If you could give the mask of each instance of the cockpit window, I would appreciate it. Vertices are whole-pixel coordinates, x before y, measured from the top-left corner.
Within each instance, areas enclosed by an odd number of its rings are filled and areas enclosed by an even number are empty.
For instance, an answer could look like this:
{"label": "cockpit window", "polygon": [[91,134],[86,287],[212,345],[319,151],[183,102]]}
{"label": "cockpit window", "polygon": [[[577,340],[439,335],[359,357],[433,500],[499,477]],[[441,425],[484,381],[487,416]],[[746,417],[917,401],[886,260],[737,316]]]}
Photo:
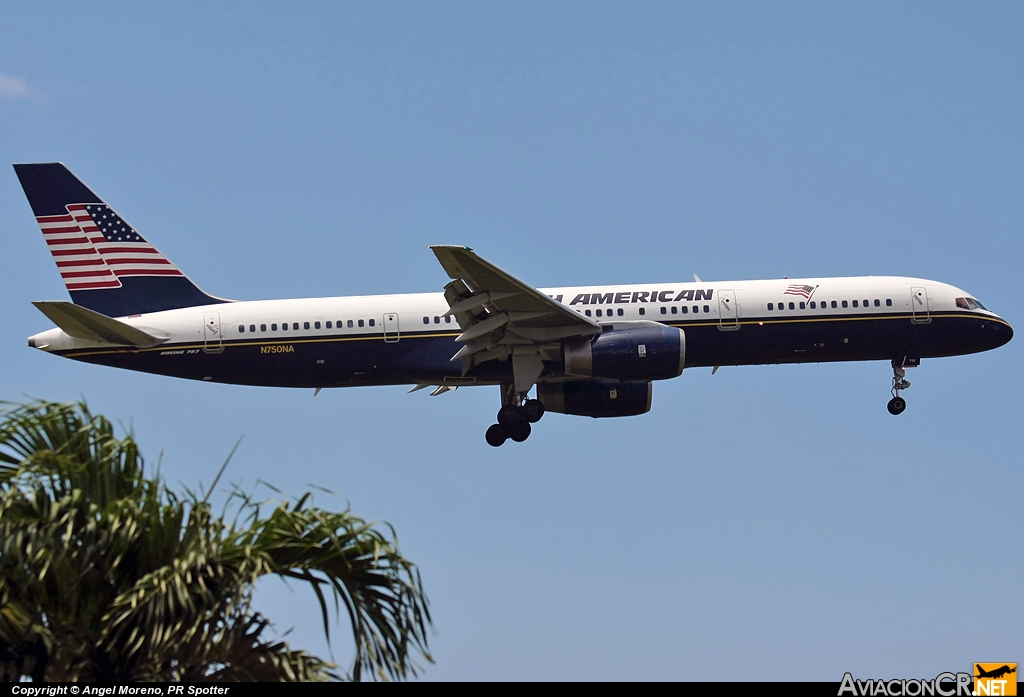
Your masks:
{"label": "cockpit window", "polygon": [[972,310],[980,309],[988,312],[987,308],[974,298],[966,297],[956,298],[956,306],[963,309]]}

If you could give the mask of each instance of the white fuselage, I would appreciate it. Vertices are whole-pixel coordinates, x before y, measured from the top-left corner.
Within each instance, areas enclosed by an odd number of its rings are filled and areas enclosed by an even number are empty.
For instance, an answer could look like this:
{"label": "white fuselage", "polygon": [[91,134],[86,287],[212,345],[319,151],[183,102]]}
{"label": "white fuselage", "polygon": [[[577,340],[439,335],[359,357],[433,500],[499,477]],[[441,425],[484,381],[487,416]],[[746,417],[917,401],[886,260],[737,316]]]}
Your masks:
{"label": "white fuselage", "polygon": [[[924,305],[915,308],[925,322],[934,314],[964,312],[955,301],[970,294],[944,283],[917,278],[870,276],[854,277],[707,282],[688,282],[547,288],[540,290],[576,311],[603,323],[644,320],[683,325],[717,325],[723,329],[756,321],[813,320],[822,317],[852,319],[915,312],[912,288],[925,289]],[[442,293],[429,293],[246,301],[187,308],[120,318],[124,323],[170,337],[164,345],[204,345],[214,337],[204,318],[217,313],[220,341],[261,342],[385,334],[385,316],[398,315],[391,329],[400,337],[411,334],[458,333]],[[106,347],[103,343],[74,338],[57,328],[34,335],[29,343],[48,352],[73,352]],[[809,298],[785,293],[794,284],[814,287]],[[998,320],[996,314],[976,307],[972,312]],[[729,290],[734,294],[734,310],[727,303]]]}

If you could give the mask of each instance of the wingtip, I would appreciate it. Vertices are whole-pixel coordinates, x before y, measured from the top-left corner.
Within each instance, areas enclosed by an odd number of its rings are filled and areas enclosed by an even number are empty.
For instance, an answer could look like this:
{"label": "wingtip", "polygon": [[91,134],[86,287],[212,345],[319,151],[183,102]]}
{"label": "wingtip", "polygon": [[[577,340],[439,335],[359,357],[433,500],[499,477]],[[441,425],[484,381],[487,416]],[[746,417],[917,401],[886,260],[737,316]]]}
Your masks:
{"label": "wingtip", "polygon": [[473,251],[471,247],[463,245],[431,245],[427,248],[431,250],[447,249],[458,250]]}

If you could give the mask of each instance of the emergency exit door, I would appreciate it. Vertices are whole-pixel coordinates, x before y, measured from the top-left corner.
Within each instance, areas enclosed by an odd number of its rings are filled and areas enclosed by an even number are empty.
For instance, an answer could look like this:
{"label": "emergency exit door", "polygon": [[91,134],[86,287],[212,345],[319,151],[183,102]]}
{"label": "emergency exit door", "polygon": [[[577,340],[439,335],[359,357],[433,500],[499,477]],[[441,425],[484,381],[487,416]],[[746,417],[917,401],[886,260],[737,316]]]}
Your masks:
{"label": "emergency exit door", "polygon": [[735,292],[731,290],[718,290],[719,312],[719,328],[722,330],[735,330],[739,328],[738,315],[738,310],[736,301]]}
{"label": "emergency exit door", "polygon": [[207,353],[219,353],[223,351],[222,332],[219,312],[208,312],[204,314],[204,351]]}
{"label": "emergency exit door", "polygon": [[384,338],[385,342],[390,343],[398,342],[400,338],[399,327],[399,315],[396,313],[386,313],[383,317]]}

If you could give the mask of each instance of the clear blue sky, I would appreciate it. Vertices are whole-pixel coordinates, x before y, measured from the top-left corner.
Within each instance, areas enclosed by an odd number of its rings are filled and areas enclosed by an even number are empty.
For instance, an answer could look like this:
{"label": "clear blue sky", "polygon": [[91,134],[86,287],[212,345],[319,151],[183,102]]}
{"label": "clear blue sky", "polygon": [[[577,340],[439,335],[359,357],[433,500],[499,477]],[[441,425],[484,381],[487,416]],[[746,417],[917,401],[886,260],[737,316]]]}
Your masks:
{"label": "clear blue sky", "polygon": [[[172,483],[208,483],[236,439],[246,436],[227,476],[250,486],[260,477],[296,495],[310,482],[341,493],[317,499],[395,525],[404,551],[421,569],[438,627],[425,679],[839,679],[847,669],[859,677],[929,677],[979,661],[1024,661],[1022,533],[1024,338],[982,355],[927,361],[912,372],[907,411],[897,419],[885,412],[891,371],[885,363],[697,369],[656,386],[652,414],[617,421],[547,415],[527,443],[491,449],[482,437],[498,406],[497,388],[465,389],[435,398],[398,388],[298,391],[192,383],[70,362],[26,348],[25,338],[51,326],[29,301],[67,297],[9,163],[63,160],[208,292],[241,299],[431,291],[447,282],[427,244],[464,243],[534,285],[678,281],[874,274],[915,275],[960,285],[1021,329],[1024,7],[1018,3],[504,3],[224,3],[6,3],[0,32],[0,398],[88,399],[93,408],[133,426],[145,450]],[[324,651],[314,598],[269,582],[257,600],[294,645]],[[347,666],[349,648],[340,640],[334,656]]]}

